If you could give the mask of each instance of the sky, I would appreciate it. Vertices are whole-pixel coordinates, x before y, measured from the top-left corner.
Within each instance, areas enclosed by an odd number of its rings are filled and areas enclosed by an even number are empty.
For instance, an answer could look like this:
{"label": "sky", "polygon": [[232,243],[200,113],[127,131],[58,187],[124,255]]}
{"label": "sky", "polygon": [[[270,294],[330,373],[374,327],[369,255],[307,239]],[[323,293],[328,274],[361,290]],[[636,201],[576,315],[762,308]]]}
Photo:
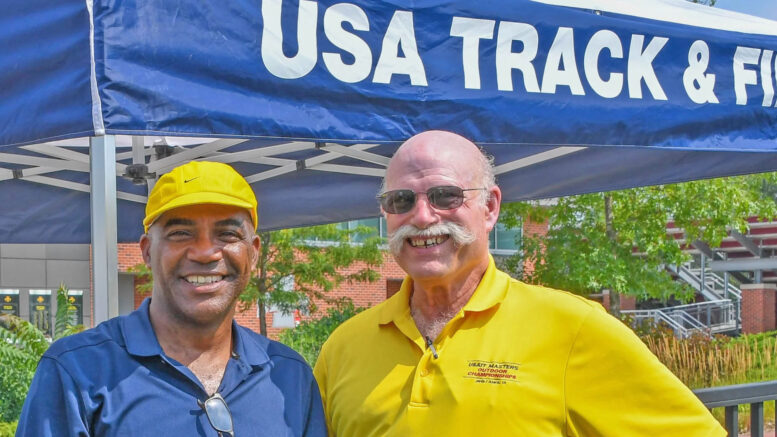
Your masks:
{"label": "sky", "polygon": [[717,0],[715,7],[744,13],[768,19],[777,20],[777,0]]}

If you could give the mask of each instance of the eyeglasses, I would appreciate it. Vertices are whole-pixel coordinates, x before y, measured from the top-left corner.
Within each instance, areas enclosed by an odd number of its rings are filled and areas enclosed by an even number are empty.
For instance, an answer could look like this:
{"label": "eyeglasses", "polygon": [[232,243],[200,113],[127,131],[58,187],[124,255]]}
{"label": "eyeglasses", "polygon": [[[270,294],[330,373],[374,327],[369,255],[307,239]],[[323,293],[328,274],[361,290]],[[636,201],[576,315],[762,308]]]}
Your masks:
{"label": "eyeglasses", "polygon": [[485,188],[475,188],[465,189],[455,186],[436,186],[429,189],[425,192],[415,192],[409,189],[393,190],[382,193],[377,197],[383,210],[391,214],[402,214],[411,210],[416,202],[418,194],[425,194],[430,204],[435,208],[439,210],[449,210],[458,208],[463,204],[465,191],[473,191],[488,190]]}
{"label": "eyeglasses", "polygon": [[210,424],[220,435],[225,434],[231,437],[234,437],[233,422],[231,414],[226,402],[222,396],[216,392],[209,398],[204,401],[197,400],[198,404],[205,412]]}

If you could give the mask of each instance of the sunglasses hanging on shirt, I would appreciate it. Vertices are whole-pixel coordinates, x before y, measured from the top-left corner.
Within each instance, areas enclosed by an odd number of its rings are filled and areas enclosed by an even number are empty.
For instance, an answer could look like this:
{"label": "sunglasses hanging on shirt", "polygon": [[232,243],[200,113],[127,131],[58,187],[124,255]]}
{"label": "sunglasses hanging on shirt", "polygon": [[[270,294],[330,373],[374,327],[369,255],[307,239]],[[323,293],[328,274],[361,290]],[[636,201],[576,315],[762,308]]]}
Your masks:
{"label": "sunglasses hanging on shirt", "polygon": [[223,397],[217,392],[204,401],[197,400],[198,404],[205,412],[209,422],[214,429],[219,433],[219,436],[224,436],[235,437],[233,427],[233,420],[227,404]]}

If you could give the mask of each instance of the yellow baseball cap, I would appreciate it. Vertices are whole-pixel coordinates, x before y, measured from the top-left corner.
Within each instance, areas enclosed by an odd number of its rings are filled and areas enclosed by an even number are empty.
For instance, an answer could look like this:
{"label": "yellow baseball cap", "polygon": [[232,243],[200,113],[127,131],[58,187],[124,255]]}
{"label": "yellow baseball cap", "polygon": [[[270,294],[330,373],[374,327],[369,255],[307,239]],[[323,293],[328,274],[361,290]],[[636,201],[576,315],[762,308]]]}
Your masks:
{"label": "yellow baseball cap", "polygon": [[258,225],[257,208],[257,199],[252,189],[246,180],[235,170],[230,166],[224,163],[203,161],[191,161],[174,169],[160,177],[149,194],[146,209],[146,215],[143,222],[145,232],[148,232],[149,227],[160,215],[169,210],[179,207],[200,204],[217,204],[234,206],[246,209],[250,213],[255,231]]}

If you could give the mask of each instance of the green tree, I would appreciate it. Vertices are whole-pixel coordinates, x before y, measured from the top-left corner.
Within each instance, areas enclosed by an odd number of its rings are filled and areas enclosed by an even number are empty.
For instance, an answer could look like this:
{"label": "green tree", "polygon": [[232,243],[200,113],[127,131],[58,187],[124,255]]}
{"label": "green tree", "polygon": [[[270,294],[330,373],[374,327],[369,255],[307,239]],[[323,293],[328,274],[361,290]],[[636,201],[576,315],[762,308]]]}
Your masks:
{"label": "green tree", "polygon": [[312,367],[315,363],[323,344],[330,335],[339,325],[364,309],[365,308],[355,308],[351,300],[347,298],[336,301],[333,306],[327,309],[327,315],[315,320],[304,321],[294,329],[285,330],[280,335],[280,341],[285,344],[291,347],[301,354]]}
{"label": "green tree", "polygon": [[[505,205],[501,219],[507,226],[515,226],[520,219],[549,220],[549,230],[546,236],[524,236],[521,254],[506,260],[506,268],[527,281],[567,290],[583,295],[607,290],[611,292],[612,311],[618,314],[620,293],[643,298],[656,298],[664,300],[670,297],[685,299],[692,297],[691,289],[672,279],[662,266],[682,264],[690,259],[683,246],[698,241],[706,242],[711,247],[718,247],[730,228],[745,233],[747,217],[777,217],[777,208],[769,190],[777,183],[777,173],[762,174],[639,188],[605,193],[595,193],[561,198],[552,206],[541,206],[535,203],[520,203]],[[684,230],[684,244],[667,234],[666,225],[670,222]],[[524,259],[534,264],[534,270],[523,272]]]}
{"label": "green tree", "polygon": [[334,302],[327,293],[344,283],[372,282],[380,278],[376,269],[383,261],[383,254],[380,246],[382,241],[373,228],[362,226],[349,230],[335,224],[291,229],[260,233],[261,245],[256,274],[240,298],[246,308],[256,301],[260,319],[260,332],[266,336],[266,311],[270,305],[287,314],[301,308],[313,312],[317,309],[315,302]]}
{"label": "green tree", "polygon": [[[50,345],[50,341],[43,332],[30,323],[20,318],[9,315],[2,315],[0,319],[0,421],[9,422],[17,420],[36,368],[40,358]],[[55,316],[53,341],[83,330],[83,325],[75,325],[71,322],[75,311],[68,302],[68,289],[63,283],[57,291],[57,310]]]}
{"label": "green tree", "polygon": [[[333,303],[337,302],[326,294],[343,283],[372,282],[380,278],[375,268],[382,264],[383,256],[380,246],[383,241],[371,227],[361,226],[354,229],[344,229],[338,223],[318,226],[290,229],[259,233],[261,246],[255,275],[240,297],[243,312],[255,302],[258,307],[261,334],[267,335],[266,313],[269,306],[273,306],[282,312],[289,313],[299,309],[314,312],[316,308],[315,301]],[[137,288],[141,293],[150,293],[153,287],[152,271],[142,263],[129,268],[141,281]]]}

